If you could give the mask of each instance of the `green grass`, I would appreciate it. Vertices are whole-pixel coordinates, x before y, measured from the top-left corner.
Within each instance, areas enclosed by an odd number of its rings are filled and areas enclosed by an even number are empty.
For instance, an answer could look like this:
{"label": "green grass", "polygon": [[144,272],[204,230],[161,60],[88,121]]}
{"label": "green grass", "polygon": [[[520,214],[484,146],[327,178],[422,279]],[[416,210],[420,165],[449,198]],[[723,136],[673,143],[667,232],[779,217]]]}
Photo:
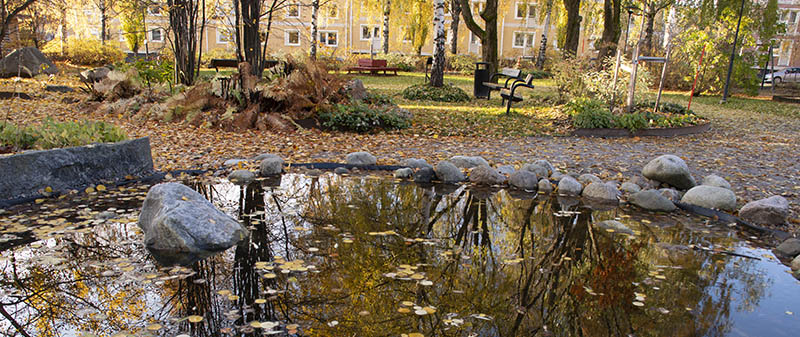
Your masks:
{"label": "green grass", "polygon": [[[493,92],[491,100],[473,98],[469,101],[456,103],[425,101],[414,101],[403,99],[399,92],[412,85],[424,83],[424,73],[415,73],[399,72],[397,76],[377,76],[361,75],[355,76],[363,81],[366,88],[373,92],[391,96],[402,107],[414,113],[413,126],[400,132],[412,134],[447,136],[490,136],[494,137],[513,136],[529,136],[562,132],[563,119],[558,111],[550,104],[544,103],[555,94],[551,80],[534,80],[535,89],[522,88],[525,101],[512,105],[512,113],[506,116],[505,105],[501,104],[499,93]],[[445,82],[461,88],[472,97],[473,89],[473,77],[462,75],[445,75]]]}
{"label": "green grass", "polygon": [[14,150],[39,149],[48,149],[73,146],[79,146],[97,142],[116,142],[128,138],[123,131],[114,125],[104,122],[83,121],[79,122],[56,122],[50,119],[46,119],[41,124],[24,127],[5,122],[0,122],[0,146],[9,146]]}
{"label": "green grass", "polygon": [[[692,99],[692,105],[698,104],[706,105],[711,110],[740,110],[750,112],[757,115],[761,113],[800,118],[800,105],[773,101],[768,98],[762,97],[755,97],[751,98],[738,96],[729,97],[726,104],[720,104],[721,96],[699,96]],[[688,93],[679,93],[671,92],[664,95],[665,100],[672,102],[683,104],[688,104]]]}

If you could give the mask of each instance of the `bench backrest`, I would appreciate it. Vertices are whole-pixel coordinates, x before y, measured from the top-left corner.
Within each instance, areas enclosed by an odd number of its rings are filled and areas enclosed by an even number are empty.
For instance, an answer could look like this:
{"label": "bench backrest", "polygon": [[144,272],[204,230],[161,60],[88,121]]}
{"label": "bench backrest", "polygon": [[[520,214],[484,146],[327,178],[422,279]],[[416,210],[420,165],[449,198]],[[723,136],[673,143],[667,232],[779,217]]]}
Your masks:
{"label": "bench backrest", "polygon": [[361,67],[385,67],[387,66],[387,62],[386,60],[376,59],[359,59],[358,62],[358,66]]}
{"label": "bench backrest", "polygon": [[210,67],[237,67],[239,62],[235,59],[211,59],[210,63]]}
{"label": "bench backrest", "polygon": [[500,74],[510,77],[515,78],[520,76],[522,70],[510,68],[503,68],[500,72]]}

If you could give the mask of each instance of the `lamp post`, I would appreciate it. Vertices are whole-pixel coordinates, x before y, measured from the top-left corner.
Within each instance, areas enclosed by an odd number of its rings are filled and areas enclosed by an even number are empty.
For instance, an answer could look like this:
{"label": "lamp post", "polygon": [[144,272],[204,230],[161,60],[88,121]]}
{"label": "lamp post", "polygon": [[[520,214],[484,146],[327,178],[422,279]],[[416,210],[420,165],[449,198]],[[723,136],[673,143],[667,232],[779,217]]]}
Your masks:
{"label": "lamp post", "polygon": [[742,0],[736,29],[735,34],[734,41],[731,53],[724,89],[723,96],[720,103],[726,103],[729,92],[730,80],[733,68],[736,50],[736,46],[738,41],[738,36],[742,19],[745,0]]}

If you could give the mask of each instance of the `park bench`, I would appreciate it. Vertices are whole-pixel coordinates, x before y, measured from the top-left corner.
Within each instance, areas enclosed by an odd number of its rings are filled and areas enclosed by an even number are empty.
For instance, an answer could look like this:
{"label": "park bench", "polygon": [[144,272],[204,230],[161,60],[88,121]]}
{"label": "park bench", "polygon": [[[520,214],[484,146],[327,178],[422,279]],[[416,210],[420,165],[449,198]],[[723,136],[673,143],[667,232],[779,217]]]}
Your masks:
{"label": "park bench", "polygon": [[[220,67],[227,68],[238,68],[239,61],[235,59],[211,59],[209,64],[209,68],[214,68],[217,73]],[[277,60],[264,60],[265,69],[269,69],[277,65],[280,62]]]}
{"label": "park bench", "polygon": [[[508,89],[510,81],[520,80],[521,70],[517,69],[509,68],[503,68],[500,72],[493,74],[490,78],[488,82],[484,82],[482,83],[485,87],[489,88],[489,92],[487,95],[487,101],[490,97],[491,91],[498,91],[504,89]],[[502,77],[507,78],[503,84],[498,83],[494,82]]]}
{"label": "park bench", "polygon": [[519,88],[529,88],[533,89],[535,87],[532,85],[533,75],[529,74],[524,81],[522,80],[515,80],[511,85],[510,89],[506,88],[499,90],[504,103],[506,104],[507,109],[506,114],[510,113],[512,102],[519,102],[523,101],[523,95],[516,91]]}
{"label": "park bench", "polygon": [[348,68],[348,74],[354,71],[358,71],[359,75],[363,71],[369,71],[371,74],[376,75],[382,70],[384,75],[389,75],[386,73],[390,71],[397,75],[399,68],[393,67],[387,67],[387,60],[373,59],[359,59],[357,62],[357,66]]}

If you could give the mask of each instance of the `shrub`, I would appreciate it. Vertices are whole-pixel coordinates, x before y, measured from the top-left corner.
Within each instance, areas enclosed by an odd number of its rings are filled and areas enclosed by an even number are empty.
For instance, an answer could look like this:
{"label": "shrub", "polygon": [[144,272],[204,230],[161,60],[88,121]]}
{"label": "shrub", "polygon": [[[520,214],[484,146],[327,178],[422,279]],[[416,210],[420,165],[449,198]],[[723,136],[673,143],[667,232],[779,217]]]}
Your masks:
{"label": "shrub", "polygon": [[117,63],[125,59],[125,54],[122,50],[115,46],[102,44],[99,40],[89,39],[68,39],[66,47],[66,58],[74,64],[90,66],[99,66]]}
{"label": "shrub", "polygon": [[405,99],[414,100],[427,100],[443,102],[464,102],[470,100],[469,96],[461,89],[452,85],[448,84],[438,88],[431,86],[427,83],[414,85],[403,90],[402,95]]}
{"label": "shrub", "polygon": [[647,115],[643,113],[626,113],[614,116],[615,127],[620,128],[624,128],[633,131],[646,128],[649,126]]}
{"label": "shrub", "polygon": [[446,60],[447,60],[446,69],[448,71],[457,72],[463,74],[473,74],[475,69],[475,64],[481,60],[476,55],[468,54],[457,54],[459,55],[448,54]]}
{"label": "shrub", "polygon": [[415,56],[411,55],[406,55],[398,53],[390,53],[386,54],[380,54],[375,57],[381,59],[385,59],[387,62],[387,66],[392,67],[396,67],[403,71],[412,71],[421,70],[418,67],[420,57]]}
{"label": "shrub", "polygon": [[97,142],[117,142],[127,138],[123,131],[110,123],[85,121],[79,122],[56,122],[48,118],[40,125],[21,128],[9,123],[0,122],[0,143],[21,150],[34,148],[41,149],[49,149],[53,148],[84,145]]}
{"label": "shrub", "polygon": [[174,63],[171,61],[161,61],[155,60],[149,61],[140,59],[132,63],[119,63],[116,68],[122,72],[126,72],[130,69],[135,69],[141,82],[149,87],[153,84],[171,83],[174,76]]}
{"label": "shrub", "polygon": [[564,112],[571,116],[573,120],[573,125],[578,128],[610,128],[614,126],[614,116],[603,103],[597,100],[585,97],[581,97],[569,101],[564,107]]}
{"label": "shrub", "polygon": [[342,131],[351,131],[363,133],[379,129],[387,130],[408,128],[411,124],[409,115],[405,112],[395,106],[389,105],[383,105],[379,106],[367,104],[363,102],[352,102],[348,104],[335,104],[331,110],[319,113],[319,118],[325,128]]}

